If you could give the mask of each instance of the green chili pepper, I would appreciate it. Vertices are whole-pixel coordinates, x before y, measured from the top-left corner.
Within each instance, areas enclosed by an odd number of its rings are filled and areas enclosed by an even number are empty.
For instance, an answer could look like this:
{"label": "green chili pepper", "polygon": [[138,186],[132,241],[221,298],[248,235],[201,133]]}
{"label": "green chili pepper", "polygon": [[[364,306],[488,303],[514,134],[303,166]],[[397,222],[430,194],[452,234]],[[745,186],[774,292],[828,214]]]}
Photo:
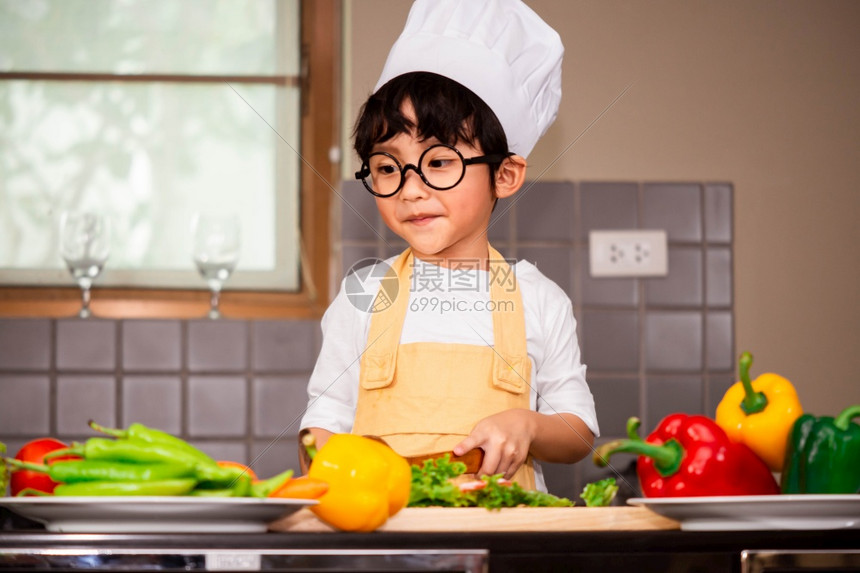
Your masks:
{"label": "green chili pepper", "polygon": [[54,494],[33,488],[24,488],[14,495],[17,497],[44,497],[51,496]]}
{"label": "green chili pepper", "polygon": [[188,477],[184,479],[176,479],[136,482],[127,481],[123,482],[106,481],[96,482],[83,482],[71,484],[59,484],[54,491],[54,496],[172,496],[185,495],[192,491],[197,481]]}
{"label": "green chili pepper", "polygon": [[200,483],[191,494],[197,496],[226,497],[248,497],[265,498],[292,478],[294,470],[287,470],[270,478],[253,482],[247,475],[238,476],[233,483],[226,487],[219,487],[211,482]]}
{"label": "green chili pepper", "polygon": [[804,414],[797,419],[789,433],[785,464],[781,477],[781,492],[789,494],[799,493],[806,494],[818,493],[825,494],[849,494],[860,493],[860,425],[852,422],[853,418],[860,417],[860,405],[854,405],[841,412],[836,418],[825,416],[817,418],[809,414]]}
{"label": "green chili pepper", "polygon": [[209,456],[186,441],[173,435],[158,429],[148,427],[139,423],[133,423],[125,429],[111,428],[99,425],[91,419],[88,424],[93,429],[101,433],[120,439],[126,439],[130,441],[151,444],[163,444],[185,451],[198,457],[202,460],[214,463],[215,461]]}
{"label": "green chili pepper", "polygon": [[188,495],[204,497],[246,497],[250,496],[252,486],[250,476],[244,475],[239,477],[228,487],[213,487],[206,483],[200,484]]}
{"label": "green chili pepper", "polygon": [[251,486],[250,494],[252,497],[265,498],[269,496],[269,494],[278,489],[285,483],[293,477],[294,471],[290,469],[280,473],[268,479],[255,482]]}
{"label": "green chili pepper", "polygon": [[14,469],[30,470],[47,474],[53,481],[63,483],[74,483],[92,481],[156,481],[179,478],[193,477],[195,469],[190,466],[164,463],[137,463],[117,462],[98,460],[59,460],[49,465],[29,463],[14,459],[4,458],[7,463]]}
{"label": "green chili pepper", "polygon": [[75,455],[90,460],[99,460],[118,461],[134,463],[170,463],[183,464],[195,467],[200,463],[198,458],[189,453],[164,444],[144,444],[123,440],[116,440],[105,438],[90,438],[84,443],[74,443],[71,447],[51,452],[44,457],[46,461],[58,457],[69,455]]}
{"label": "green chili pepper", "polygon": [[210,497],[217,498],[240,497],[245,497],[245,496],[237,494],[235,488],[223,488],[215,489],[199,488],[191,491],[188,495],[195,497]]}
{"label": "green chili pepper", "polygon": [[160,443],[140,443],[123,439],[91,438],[82,444],[78,443],[69,448],[53,451],[45,456],[45,461],[65,455],[75,455],[88,460],[96,460],[133,463],[162,463],[183,466],[193,470],[194,477],[199,481],[213,482],[225,486],[231,485],[242,472],[235,468],[222,468],[214,462],[203,461],[193,453]]}

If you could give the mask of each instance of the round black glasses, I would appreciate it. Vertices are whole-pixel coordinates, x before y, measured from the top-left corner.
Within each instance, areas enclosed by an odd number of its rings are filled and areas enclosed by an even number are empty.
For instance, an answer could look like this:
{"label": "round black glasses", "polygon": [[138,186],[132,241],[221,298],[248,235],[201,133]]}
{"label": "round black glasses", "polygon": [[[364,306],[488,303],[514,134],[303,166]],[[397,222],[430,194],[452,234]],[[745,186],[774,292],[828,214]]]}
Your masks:
{"label": "round black glasses", "polygon": [[386,152],[376,152],[371,154],[355,175],[355,179],[360,179],[369,193],[382,198],[391,197],[400,191],[404,184],[407,170],[412,169],[417,173],[425,184],[436,190],[448,190],[456,186],[463,180],[467,165],[500,163],[508,154],[497,154],[473,157],[466,159],[455,147],[445,144],[435,144],[424,151],[419,158],[418,165],[410,164],[403,165],[392,155]]}

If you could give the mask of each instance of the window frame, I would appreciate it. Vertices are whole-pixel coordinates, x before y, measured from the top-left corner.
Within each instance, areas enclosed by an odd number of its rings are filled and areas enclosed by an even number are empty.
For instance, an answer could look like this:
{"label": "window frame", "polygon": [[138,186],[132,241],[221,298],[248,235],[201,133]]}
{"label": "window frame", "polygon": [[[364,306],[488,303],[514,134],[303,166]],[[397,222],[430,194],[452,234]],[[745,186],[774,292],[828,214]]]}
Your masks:
{"label": "window frame", "polygon": [[[329,303],[330,247],[330,212],[332,197],[340,172],[339,162],[331,151],[340,145],[339,125],[340,73],[341,6],[339,0],[301,0],[301,151],[302,157],[299,204],[300,230],[300,289],[296,292],[226,290],[222,292],[220,304],[223,317],[236,319],[287,318],[308,319],[321,317]],[[91,304],[92,316],[104,318],[171,318],[188,319],[205,317],[209,306],[209,294],[206,290],[102,287],[95,283]],[[70,287],[0,286],[0,317],[75,317],[80,307],[80,289],[70,283]],[[0,73],[0,79],[35,79],[44,74]]]}

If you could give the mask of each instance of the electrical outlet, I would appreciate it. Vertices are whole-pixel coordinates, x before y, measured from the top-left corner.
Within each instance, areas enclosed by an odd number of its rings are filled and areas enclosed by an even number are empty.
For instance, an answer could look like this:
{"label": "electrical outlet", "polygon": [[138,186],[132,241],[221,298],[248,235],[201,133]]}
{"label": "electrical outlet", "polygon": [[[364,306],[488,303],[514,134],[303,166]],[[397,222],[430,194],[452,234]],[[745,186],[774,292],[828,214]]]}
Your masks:
{"label": "electrical outlet", "polygon": [[666,231],[660,230],[614,230],[612,231],[590,231],[589,236],[590,274],[594,277],[631,277],[664,276],[668,274],[667,245]]}

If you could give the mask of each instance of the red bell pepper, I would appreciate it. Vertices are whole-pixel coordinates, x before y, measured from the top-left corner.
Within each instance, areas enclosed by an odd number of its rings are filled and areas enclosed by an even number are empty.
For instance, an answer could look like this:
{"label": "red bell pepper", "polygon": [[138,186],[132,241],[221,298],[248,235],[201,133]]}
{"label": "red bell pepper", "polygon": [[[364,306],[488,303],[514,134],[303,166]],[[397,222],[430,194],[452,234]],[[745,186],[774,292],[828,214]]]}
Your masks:
{"label": "red bell pepper", "polygon": [[766,495],[779,493],[778,485],[766,464],[745,444],[731,441],[724,430],[706,416],[676,413],[665,417],[645,442],[638,436],[639,420],[635,417],[628,419],[627,430],[629,439],[612,441],[596,449],[593,459],[598,466],[606,466],[611,455],[622,452],[638,454],[637,471],[643,495],[647,497]]}

